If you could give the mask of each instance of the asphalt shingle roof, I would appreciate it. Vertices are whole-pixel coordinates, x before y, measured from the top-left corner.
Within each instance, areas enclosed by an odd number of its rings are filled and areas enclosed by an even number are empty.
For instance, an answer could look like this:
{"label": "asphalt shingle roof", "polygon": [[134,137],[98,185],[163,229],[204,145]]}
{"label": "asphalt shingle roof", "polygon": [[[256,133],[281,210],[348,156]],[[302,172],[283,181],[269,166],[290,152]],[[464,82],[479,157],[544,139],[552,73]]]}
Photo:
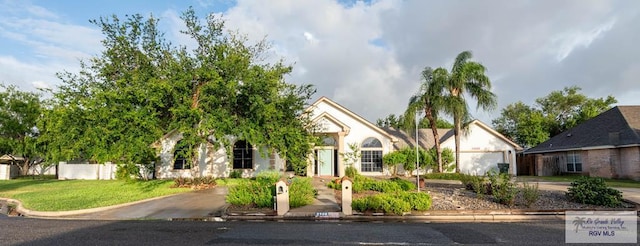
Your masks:
{"label": "asphalt shingle roof", "polygon": [[617,106],[562,133],[557,135],[542,143],[532,148],[525,151],[525,153],[538,153],[562,151],[591,147],[636,145],[640,144],[640,106]]}

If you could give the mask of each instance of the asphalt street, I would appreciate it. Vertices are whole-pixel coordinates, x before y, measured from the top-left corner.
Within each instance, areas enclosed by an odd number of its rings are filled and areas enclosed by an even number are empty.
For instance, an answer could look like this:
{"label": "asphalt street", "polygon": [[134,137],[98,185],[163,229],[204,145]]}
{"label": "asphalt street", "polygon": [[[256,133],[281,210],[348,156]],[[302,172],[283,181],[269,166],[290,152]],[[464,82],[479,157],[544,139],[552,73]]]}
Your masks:
{"label": "asphalt street", "polygon": [[514,245],[564,245],[564,221],[528,223],[442,223],[366,222],[306,221],[271,222],[261,221],[229,221],[225,222],[145,220],[125,221],[71,220],[48,220],[1,216],[0,221],[0,245],[256,245],[438,245],[466,245],[489,244]]}

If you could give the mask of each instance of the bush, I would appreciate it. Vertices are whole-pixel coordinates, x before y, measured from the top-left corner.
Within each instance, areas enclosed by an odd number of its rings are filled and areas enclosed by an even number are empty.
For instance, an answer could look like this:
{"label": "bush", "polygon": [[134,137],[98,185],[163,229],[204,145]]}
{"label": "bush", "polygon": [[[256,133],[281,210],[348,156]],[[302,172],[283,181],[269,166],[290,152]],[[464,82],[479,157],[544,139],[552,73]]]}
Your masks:
{"label": "bush", "polygon": [[355,167],[351,166],[347,166],[345,169],[345,176],[350,177],[348,178],[355,179],[358,175],[359,177],[359,173],[358,171]]}
{"label": "bush", "polygon": [[181,177],[179,178],[174,179],[174,185],[171,187],[178,188],[183,188],[202,189],[213,188],[216,184],[216,182],[214,178],[210,177],[206,177],[186,178]]}
{"label": "bush", "polygon": [[340,179],[334,179],[327,183],[327,187],[333,189],[337,190],[341,190],[342,189],[341,186]]}
{"label": "bush", "polygon": [[465,174],[455,173],[429,173],[424,175],[424,177],[428,179],[433,179],[452,180],[461,180],[462,182],[462,176],[466,175]]}
{"label": "bush", "polygon": [[119,180],[133,180],[137,179],[140,175],[140,169],[137,165],[133,164],[119,164],[118,166],[117,164],[116,174],[116,178]]}
{"label": "bush", "polygon": [[390,179],[392,182],[396,183],[400,186],[401,190],[405,191],[409,191],[417,189],[415,183],[407,180],[395,177]]}
{"label": "bush", "polygon": [[571,200],[582,203],[612,207],[620,206],[622,202],[622,195],[620,191],[608,187],[602,178],[581,177],[570,184],[567,195]]}
{"label": "bush", "polygon": [[502,173],[498,174],[495,170],[492,170],[487,173],[487,175],[490,181],[490,185],[493,197],[496,202],[509,206],[513,206],[515,202],[515,198],[517,194],[518,190],[515,184],[511,181],[510,176],[506,173]]}
{"label": "bush", "polygon": [[522,192],[525,203],[526,206],[529,207],[539,199],[540,193],[538,183],[534,184],[536,185],[531,185],[524,181],[523,185]]}
{"label": "bush", "polygon": [[289,187],[290,203],[290,207],[293,208],[299,207],[311,204],[315,198],[316,192],[311,182],[311,178],[307,178],[296,177],[292,181]]}
{"label": "bush", "polygon": [[229,178],[242,178],[242,172],[239,170],[234,170],[230,173]]}
{"label": "bush", "polygon": [[266,171],[262,171],[256,174],[256,179],[257,181],[269,184],[274,184],[279,181],[282,177],[282,173],[274,170],[268,170]]}
{"label": "bush", "polygon": [[410,205],[412,210],[423,211],[429,210],[432,204],[432,200],[429,194],[425,193],[411,192],[405,192],[400,195],[402,199],[403,200],[408,201]]}
{"label": "bush", "polygon": [[258,181],[248,180],[230,188],[227,197],[227,202],[234,205],[247,206],[253,206],[263,208],[273,207],[273,197],[275,194],[275,183],[268,183],[263,180],[262,182]]}

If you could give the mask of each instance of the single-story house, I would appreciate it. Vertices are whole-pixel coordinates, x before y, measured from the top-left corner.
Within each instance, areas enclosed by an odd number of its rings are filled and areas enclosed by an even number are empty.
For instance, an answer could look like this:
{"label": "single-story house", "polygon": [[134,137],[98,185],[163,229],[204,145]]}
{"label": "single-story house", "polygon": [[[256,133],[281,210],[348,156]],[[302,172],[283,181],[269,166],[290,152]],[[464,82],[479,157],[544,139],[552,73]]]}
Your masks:
{"label": "single-story house", "polygon": [[[469,123],[465,133],[460,136],[460,172],[475,175],[483,175],[490,170],[498,168],[498,163],[509,163],[509,168],[508,174],[517,175],[516,164],[516,152],[523,150],[520,146],[507,138],[479,120],[474,120]],[[407,147],[415,147],[415,136],[409,136],[406,132],[388,127],[387,131],[401,140],[394,144],[394,149],[399,149]],[[455,152],[455,138],[453,129],[438,129],[439,140],[441,149],[448,148]],[[435,144],[434,137],[431,129],[418,129],[419,146],[424,149],[431,149]]]}
{"label": "single-story house", "polygon": [[609,178],[626,178],[640,180],[640,106],[617,106],[564,132],[555,136],[544,142],[532,148],[525,151],[525,155],[535,155],[535,163],[536,175],[543,176],[572,173]]}
{"label": "single-story house", "polygon": [[[382,164],[382,156],[398,149],[403,143],[408,144],[414,139],[403,133],[378,127],[360,116],[326,97],[322,97],[306,108],[316,126],[315,132],[322,138],[322,144],[313,147],[313,155],[309,157],[308,176],[316,176],[339,177],[344,175],[346,166],[351,165],[364,175],[375,176],[389,174]],[[195,177],[199,176],[228,177],[233,171],[240,171],[244,177],[250,177],[263,170],[282,170],[286,168],[284,161],[277,153],[262,155],[258,147],[239,139],[230,137],[230,142],[234,143],[232,156],[233,160],[229,159],[225,148],[208,144],[201,145],[197,163],[191,165],[189,160],[175,155],[179,152],[174,148],[182,136],[178,131],[171,131],[154,145],[160,150],[160,161],[155,167],[156,178]],[[515,153],[520,147],[478,120],[469,125],[469,134],[462,137],[461,146],[462,172],[482,174],[499,163],[512,163],[510,173],[515,174]],[[454,149],[455,144],[451,128],[443,131],[441,142],[443,147]],[[420,144],[426,148],[433,146],[431,131],[421,130]],[[359,150],[359,158],[350,157],[354,147]]]}
{"label": "single-story house", "polygon": [[8,155],[4,155],[0,156],[0,180],[7,180],[11,179],[20,175],[20,167],[17,165],[23,165],[21,164],[25,162],[23,157],[10,155],[6,154]]}

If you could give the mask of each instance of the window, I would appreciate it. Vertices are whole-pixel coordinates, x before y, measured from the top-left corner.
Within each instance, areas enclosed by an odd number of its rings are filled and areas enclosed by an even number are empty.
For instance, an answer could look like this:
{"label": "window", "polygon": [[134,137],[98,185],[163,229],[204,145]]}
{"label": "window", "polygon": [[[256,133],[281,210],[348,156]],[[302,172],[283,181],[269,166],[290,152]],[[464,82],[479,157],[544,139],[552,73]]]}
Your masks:
{"label": "window", "polygon": [[382,144],[378,139],[374,138],[368,138],[362,143],[361,150],[361,172],[382,172]]}
{"label": "window", "polygon": [[577,152],[569,152],[567,155],[567,172],[582,172],[582,163],[580,154]]}
{"label": "window", "polygon": [[234,144],[233,153],[233,169],[253,169],[253,147],[247,142],[243,140],[239,140]]}
{"label": "window", "polygon": [[188,146],[182,144],[181,145],[179,141],[176,145],[173,155],[174,157],[174,162],[173,169],[176,170],[191,169],[191,164],[189,161],[188,155],[187,154],[188,150]]}

